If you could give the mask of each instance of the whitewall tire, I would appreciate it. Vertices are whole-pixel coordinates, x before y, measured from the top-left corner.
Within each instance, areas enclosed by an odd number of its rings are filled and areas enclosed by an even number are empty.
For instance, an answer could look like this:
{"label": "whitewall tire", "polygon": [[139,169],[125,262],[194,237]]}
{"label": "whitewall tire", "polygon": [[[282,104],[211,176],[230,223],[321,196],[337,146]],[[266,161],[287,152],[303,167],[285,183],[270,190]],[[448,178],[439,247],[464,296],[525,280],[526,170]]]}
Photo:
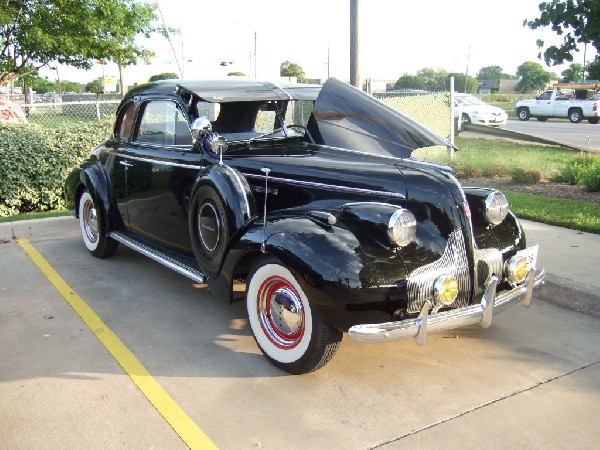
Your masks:
{"label": "whitewall tire", "polygon": [[246,294],[247,307],[249,322],[257,344],[267,359],[276,366],[293,374],[300,374],[313,371],[325,365],[334,355],[338,348],[342,338],[342,333],[326,324],[316,311],[313,311],[303,290],[290,271],[274,258],[266,258],[255,265],[248,278]]}
{"label": "whitewall tire", "polygon": [[88,191],[84,190],[79,198],[78,207],[78,214],[80,227],[84,244],[89,251],[95,256],[101,258],[112,256],[115,252],[119,243],[108,237],[103,230],[100,212],[97,207],[92,197]]}

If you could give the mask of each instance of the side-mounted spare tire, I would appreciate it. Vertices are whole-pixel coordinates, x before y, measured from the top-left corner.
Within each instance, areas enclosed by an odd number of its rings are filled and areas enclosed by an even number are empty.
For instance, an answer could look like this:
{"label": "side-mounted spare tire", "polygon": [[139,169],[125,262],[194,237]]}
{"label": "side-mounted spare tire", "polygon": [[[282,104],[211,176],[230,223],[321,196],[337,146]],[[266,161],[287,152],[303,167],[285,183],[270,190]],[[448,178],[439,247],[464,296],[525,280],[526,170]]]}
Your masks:
{"label": "side-mounted spare tire", "polygon": [[232,167],[221,165],[216,165],[211,167],[199,177],[192,192],[188,219],[191,241],[194,254],[204,273],[210,278],[215,278],[218,274],[232,237],[252,220],[256,213],[256,204],[247,182],[241,173]]}

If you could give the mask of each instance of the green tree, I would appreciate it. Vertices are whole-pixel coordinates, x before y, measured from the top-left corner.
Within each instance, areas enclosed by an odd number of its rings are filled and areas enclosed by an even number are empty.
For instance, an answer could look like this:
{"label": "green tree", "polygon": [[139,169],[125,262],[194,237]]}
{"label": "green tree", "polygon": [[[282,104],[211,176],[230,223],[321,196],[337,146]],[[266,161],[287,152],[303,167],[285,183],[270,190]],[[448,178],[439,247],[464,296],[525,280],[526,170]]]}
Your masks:
{"label": "green tree", "polygon": [[164,73],[153,75],[151,76],[148,81],[151,82],[163,80],[176,79],[180,78],[177,74],[170,72],[166,72]]}
{"label": "green tree", "polygon": [[425,89],[433,91],[444,91],[449,89],[449,85],[448,81],[449,79],[447,70],[441,69],[434,69],[430,67],[427,67],[422,69],[417,72],[417,76],[422,77],[425,81]]}
{"label": "green tree", "polygon": [[472,94],[476,93],[479,87],[479,83],[477,79],[470,76],[466,76],[462,73],[450,73],[447,78],[447,82],[448,89],[450,86],[450,77],[454,77],[454,88],[456,92],[463,92]]}
{"label": "green tree", "polygon": [[57,90],[57,83],[53,81],[48,80],[48,78],[32,74],[21,78],[26,83],[27,87],[30,87],[35,93],[42,94],[48,92]]}
{"label": "green tree", "polygon": [[503,67],[496,65],[482,67],[477,74],[476,77],[479,80],[502,79],[513,79],[516,77],[514,76],[503,72]]}
{"label": "green tree", "polygon": [[136,36],[141,35],[148,37],[163,30],[152,25],[156,18],[155,3],[145,3],[134,0],[87,0],[83,2],[79,0],[3,0],[0,12],[0,85],[18,77],[32,73],[54,61],[79,68],[90,69],[94,60],[113,61],[121,67],[136,63],[140,59],[147,60],[153,53],[136,43]]}
{"label": "green tree", "polygon": [[520,80],[516,87],[516,90],[523,93],[537,91],[543,89],[550,82],[552,74],[544,69],[538,62],[528,61],[520,65],[517,69],[516,74],[520,79]]}
{"label": "green tree", "polygon": [[306,79],[305,74],[303,70],[300,65],[291,62],[287,60],[285,62],[281,63],[280,68],[280,76],[287,77],[296,77],[298,82],[304,82]]}
{"label": "green tree", "polygon": [[571,82],[584,79],[584,69],[583,65],[576,63],[572,63],[569,67],[561,73],[562,77],[561,82]]}
{"label": "green tree", "polygon": [[[565,61],[573,61],[573,53],[578,51],[578,44],[591,44],[600,54],[600,2],[596,0],[552,0],[539,3],[540,17],[532,20],[526,20],[522,23],[533,30],[550,26],[557,35],[562,36],[563,40],[560,45],[551,45],[544,50],[543,55],[546,64],[551,65],[561,64]],[[538,38],[537,43],[540,48],[544,48],[545,42]]]}
{"label": "green tree", "polygon": [[246,76],[246,74],[242,72],[238,71],[234,71],[236,72],[230,72],[226,75],[229,76]]}
{"label": "green tree", "polygon": [[588,76],[589,79],[594,80],[600,80],[600,57],[596,56],[595,60],[587,65],[586,69]]}
{"label": "green tree", "polygon": [[102,80],[102,78],[100,77],[87,84],[85,88],[86,92],[96,93],[94,94],[98,95],[103,92],[104,88]]}
{"label": "green tree", "polygon": [[64,92],[72,92],[81,93],[82,89],[81,90],[81,85],[79,82],[67,81],[61,81],[61,85],[63,93]]}
{"label": "green tree", "polygon": [[398,79],[394,85],[395,89],[425,89],[425,79],[418,75],[411,75],[406,73]]}

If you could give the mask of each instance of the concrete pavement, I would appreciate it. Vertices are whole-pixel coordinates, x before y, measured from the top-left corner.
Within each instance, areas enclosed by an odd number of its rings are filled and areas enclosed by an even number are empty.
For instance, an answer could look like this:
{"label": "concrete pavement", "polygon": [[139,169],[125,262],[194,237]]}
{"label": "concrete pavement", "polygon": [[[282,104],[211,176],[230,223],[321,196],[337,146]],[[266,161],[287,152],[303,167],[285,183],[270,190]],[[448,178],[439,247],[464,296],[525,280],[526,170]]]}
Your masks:
{"label": "concrete pavement", "polygon": [[[600,235],[562,228],[525,220],[522,221],[529,245],[540,244],[537,268],[545,268],[547,273],[546,283],[536,296],[565,308],[585,313],[600,319],[600,273],[597,266],[600,253]],[[73,227],[77,221],[71,216],[63,217],[4,223],[0,224],[0,243],[9,241],[16,237],[29,237],[42,235],[48,238],[60,237],[64,226]]]}
{"label": "concrete pavement", "polygon": [[582,312],[600,319],[600,272],[598,268],[598,255],[600,255],[600,235],[593,234],[565,228],[552,226],[540,223],[522,220],[526,235],[528,245],[540,244],[537,266],[546,269],[547,275],[545,285],[539,290],[537,297],[568,309]]}

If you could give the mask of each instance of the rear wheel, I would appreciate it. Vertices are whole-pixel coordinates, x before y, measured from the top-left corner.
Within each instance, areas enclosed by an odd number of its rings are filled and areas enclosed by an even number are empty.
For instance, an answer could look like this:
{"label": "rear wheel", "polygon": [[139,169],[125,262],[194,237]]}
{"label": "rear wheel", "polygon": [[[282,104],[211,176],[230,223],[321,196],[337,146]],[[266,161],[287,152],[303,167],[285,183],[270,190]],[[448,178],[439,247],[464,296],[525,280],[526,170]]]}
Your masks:
{"label": "rear wheel", "polygon": [[574,108],[569,111],[569,119],[571,123],[580,123],[583,118],[583,114],[580,108]]}
{"label": "rear wheel", "polygon": [[517,113],[519,120],[524,121],[528,121],[530,117],[530,113],[528,108],[524,108],[524,107],[518,109]]}
{"label": "rear wheel", "polygon": [[323,366],[335,355],[342,339],[342,332],[327,325],[316,311],[312,310],[304,292],[290,271],[274,258],[264,258],[255,265],[248,278],[246,294],[246,299],[249,322],[256,341],[264,356],[275,366],[293,374],[301,374],[311,372]]}
{"label": "rear wheel", "polygon": [[87,188],[81,195],[78,204],[78,214],[80,226],[84,243],[87,249],[95,256],[99,258],[104,258],[112,256],[115,252],[118,246],[118,242],[108,237],[104,231],[105,227],[102,221],[102,216]]}
{"label": "rear wheel", "polygon": [[588,118],[588,122],[591,124],[598,124],[598,123],[600,120],[600,118],[596,118],[598,117],[594,118]]}

